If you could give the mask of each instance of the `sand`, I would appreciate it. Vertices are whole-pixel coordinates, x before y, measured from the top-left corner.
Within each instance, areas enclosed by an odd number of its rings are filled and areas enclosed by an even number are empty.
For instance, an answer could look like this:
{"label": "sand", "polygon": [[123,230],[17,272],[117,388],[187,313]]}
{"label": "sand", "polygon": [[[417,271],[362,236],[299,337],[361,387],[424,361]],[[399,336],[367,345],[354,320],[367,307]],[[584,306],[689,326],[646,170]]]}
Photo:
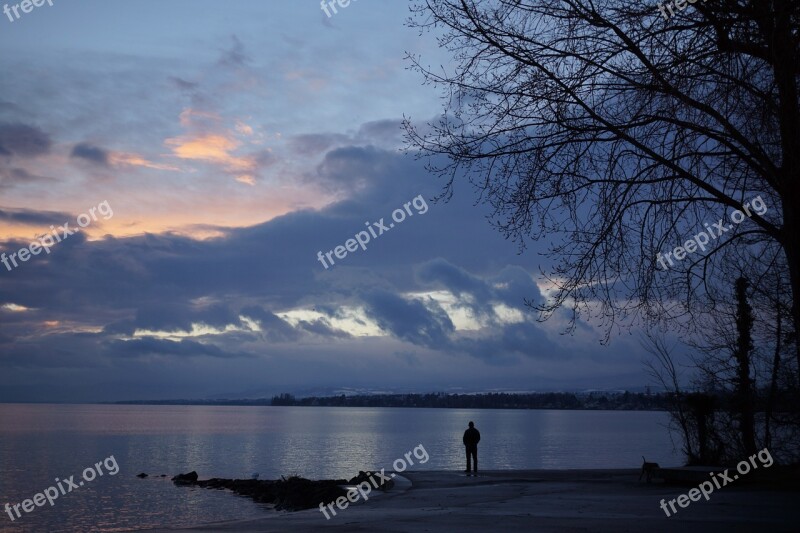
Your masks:
{"label": "sand", "polygon": [[475,531],[529,531],[642,532],[679,531],[683,532],[750,531],[768,532],[800,530],[800,492],[760,488],[746,484],[726,486],[710,495],[710,501],[693,502],[669,518],[659,506],[661,498],[669,500],[692,488],[671,485],[638,483],[638,470],[578,470],[560,471],[483,471],[476,477],[457,472],[443,471],[405,472],[393,491],[353,505],[327,520],[318,509],[292,513],[276,513],[252,520],[211,524],[183,529],[179,531],[225,531],[248,532],[277,531],[387,531],[391,532],[438,531],[470,532]]}

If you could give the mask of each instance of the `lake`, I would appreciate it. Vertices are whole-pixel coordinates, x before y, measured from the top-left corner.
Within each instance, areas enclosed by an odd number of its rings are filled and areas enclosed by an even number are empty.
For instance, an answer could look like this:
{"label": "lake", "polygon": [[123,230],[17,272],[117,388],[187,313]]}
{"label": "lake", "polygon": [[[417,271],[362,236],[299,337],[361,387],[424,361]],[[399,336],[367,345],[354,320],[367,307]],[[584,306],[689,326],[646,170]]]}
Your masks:
{"label": "lake", "polygon": [[[0,531],[114,531],[162,526],[176,526],[257,517],[271,511],[267,507],[225,492],[173,486],[169,477],[195,469],[201,477],[249,478],[256,471],[262,480],[295,474],[310,478],[349,478],[366,469],[392,469],[392,463],[421,444],[430,459],[423,465],[412,454],[413,470],[464,470],[462,435],[471,419],[480,431],[479,460],[482,470],[514,469],[639,468],[642,455],[665,466],[681,464],[665,427],[669,416],[664,412],[616,411],[411,409],[405,408],[266,407],[0,404],[0,506],[19,504],[61,481],[64,493],[32,511],[13,521],[5,511],[0,517]],[[87,468],[95,469],[95,478],[70,491],[63,481],[72,476],[76,485]],[[151,475],[146,480],[135,477],[141,471]]]}

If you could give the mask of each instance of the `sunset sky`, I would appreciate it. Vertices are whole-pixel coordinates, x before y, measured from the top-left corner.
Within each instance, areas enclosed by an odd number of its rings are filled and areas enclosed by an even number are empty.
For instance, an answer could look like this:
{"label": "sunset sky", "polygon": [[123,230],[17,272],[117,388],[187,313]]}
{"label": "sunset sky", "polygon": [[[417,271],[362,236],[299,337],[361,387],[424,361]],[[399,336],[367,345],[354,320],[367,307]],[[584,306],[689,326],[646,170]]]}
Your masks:
{"label": "sunset sky", "polygon": [[[317,1],[83,0],[53,0],[13,21],[0,17],[0,246],[5,254],[15,253],[35,239],[107,200],[114,212],[11,270],[0,264],[0,401],[80,401],[263,396],[281,392],[305,393],[346,388],[380,391],[541,390],[642,387],[647,384],[639,333],[614,335],[609,346],[600,345],[605,332],[596,324],[580,323],[572,335],[564,335],[566,312],[542,324],[522,300],[544,301],[550,288],[539,275],[548,260],[540,254],[550,242],[531,243],[522,253],[491,226],[475,191],[463,180],[449,203],[431,201],[444,185],[403,149],[401,121],[406,116],[422,127],[441,113],[441,92],[408,68],[407,54],[422,55],[422,63],[452,70],[454,65],[432,35],[407,28],[408,4],[402,1],[358,0],[328,19]],[[344,242],[421,194],[429,211],[416,213],[326,271],[316,258]]]}

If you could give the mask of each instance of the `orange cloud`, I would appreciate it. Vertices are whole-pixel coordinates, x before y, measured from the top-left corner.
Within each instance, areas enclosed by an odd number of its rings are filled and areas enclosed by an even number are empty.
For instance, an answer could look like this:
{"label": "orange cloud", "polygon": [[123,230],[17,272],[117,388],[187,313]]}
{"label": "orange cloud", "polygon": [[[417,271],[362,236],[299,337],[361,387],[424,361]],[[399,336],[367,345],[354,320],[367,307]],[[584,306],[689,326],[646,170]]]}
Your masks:
{"label": "orange cloud", "polygon": [[[255,185],[255,175],[258,165],[256,159],[250,156],[241,156],[234,153],[242,144],[231,130],[215,131],[219,129],[220,117],[216,114],[199,111],[187,108],[180,115],[180,121],[183,126],[197,131],[180,136],[166,139],[164,144],[171,149],[174,156],[186,160],[202,161],[221,166],[227,173],[232,174],[237,181],[250,185]],[[244,136],[253,136],[253,128],[238,120],[235,125],[235,131]]]}
{"label": "orange cloud", "polygon": [[135,166],[140,166],[159,170],[180,171],[181,169],[175,166],[156,163],[150,161],[135,153],[115,152],[111,152],[109,155],[109,164],[116,166],[124,165]]}
{"label": "orange cloud", "polygon": [[218,114],[207,112],[199,111],[191,108],[187,108],[180,113],[179,118],[181,125],[188,128],[194,125],[198,119],[208,119],[214,122],[222,121]]}
{"label": "orange cloud", "polygon": [[236,121],[236,131],[241,134],[251,136],[255,133],[252,127],[241,121]]}
{"label": "orange cloud", "polygon": [[255,178],[251,175],[244,174],[236,177],[236,181],[252,186],[256,185],[255,184]]}

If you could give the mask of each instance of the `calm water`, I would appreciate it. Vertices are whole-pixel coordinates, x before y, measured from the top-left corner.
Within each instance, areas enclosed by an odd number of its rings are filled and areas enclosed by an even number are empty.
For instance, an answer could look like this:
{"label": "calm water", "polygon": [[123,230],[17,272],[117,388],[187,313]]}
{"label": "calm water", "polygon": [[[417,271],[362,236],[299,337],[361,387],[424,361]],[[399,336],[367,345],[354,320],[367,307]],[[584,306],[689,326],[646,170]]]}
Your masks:
{"label": "calm water", "polygon": [[461,437],[467,421],[474,420],[482,435],[479,458],[482,469],[630,468],[640,466],[642,454],[664,465],[679,463],[666,430],[667,414],[658,412],[523,410],[464,410],[373,408],[140,406],[64,405],[0,405],[0,505],[20,503],[73,474],[77,484],[85,469],[113,455],[120,470],[114,477],[106,474],[27,514],[13,523],[4,511],[0,516],[0,531],[114,531],[162,526],[174,526],[255,517],[271,511],[266,507],[224,492],[176,487],[165,478],[136,479],[138,472],[172,475],[196,469],[201,477],[247,477],[257,471],[264,480],[295,473],[310,478],[349,478],[365,468],[391,468],[392,462],[421,443],[431,458],[425,465],[415,464],[412,469],[464,469]]}

